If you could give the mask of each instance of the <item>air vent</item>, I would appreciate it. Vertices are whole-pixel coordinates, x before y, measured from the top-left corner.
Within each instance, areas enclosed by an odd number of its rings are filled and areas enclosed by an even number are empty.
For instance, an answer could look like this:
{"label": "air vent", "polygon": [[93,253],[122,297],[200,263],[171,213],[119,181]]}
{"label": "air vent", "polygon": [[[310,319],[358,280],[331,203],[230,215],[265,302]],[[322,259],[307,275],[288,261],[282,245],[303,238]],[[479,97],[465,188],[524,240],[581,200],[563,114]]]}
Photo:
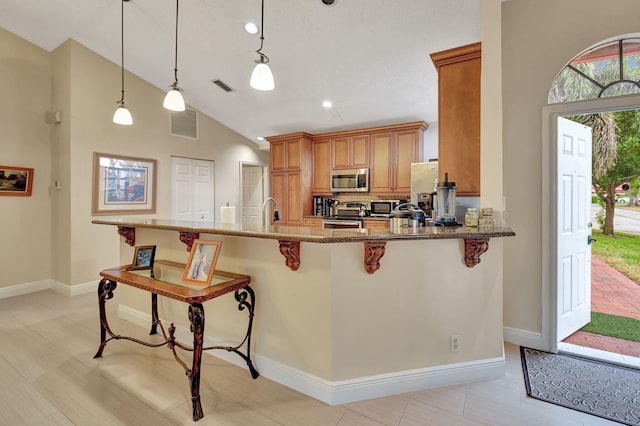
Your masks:
{"label": "air vent", "polygon": [[188,109],[180,112],[171,112],[171,135],[194,139],[198,139],[198,118],[197,111]]}
{"label": "air vent", "polygon": [[218,79],[216,80],[212,80],[212,82],[226,92],[230,92],[234,90],[227,85],[227,84],[222,81]]}

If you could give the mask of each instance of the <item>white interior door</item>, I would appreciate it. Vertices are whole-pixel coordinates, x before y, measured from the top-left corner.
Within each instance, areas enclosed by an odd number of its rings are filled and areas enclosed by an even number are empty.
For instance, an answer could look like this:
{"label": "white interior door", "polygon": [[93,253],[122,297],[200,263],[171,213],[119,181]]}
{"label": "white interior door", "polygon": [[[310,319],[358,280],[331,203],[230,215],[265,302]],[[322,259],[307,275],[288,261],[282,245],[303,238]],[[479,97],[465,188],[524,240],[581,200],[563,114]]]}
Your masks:
{"label": "white interior door", "polygon": [[262,205],[264,201],[264,179],[263,166],[250,164],[241,164],[242,194],[241,220],[243,224],[262,225]]}
{"label": "white interior door", "polygon": [[557,224],[557,341],[560,341],[590,322],[591,304],[591,253],[590,240],[591,232],[590,215],[592,131],[589,127],[559,116],[557,138],[558,161]]}
{"label": "white interior door", "polygon": [[172,183],[172,219],[205,222],[215,222],[214,197],[214,165],[213,161],[202,160],[179,157],[171,157]]}

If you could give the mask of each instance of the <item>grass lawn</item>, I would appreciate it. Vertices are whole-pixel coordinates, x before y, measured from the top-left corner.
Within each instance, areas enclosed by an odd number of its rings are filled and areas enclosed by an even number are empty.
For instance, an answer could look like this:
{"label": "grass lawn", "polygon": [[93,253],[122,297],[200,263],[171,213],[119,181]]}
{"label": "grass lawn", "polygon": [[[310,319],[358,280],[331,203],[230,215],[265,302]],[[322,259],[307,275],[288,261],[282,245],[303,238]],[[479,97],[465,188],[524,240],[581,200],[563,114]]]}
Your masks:
{"label": "grass lawn", "polygon": [[602,236],[601,230],[593,229],[593,237],[598,240],[592,246],[592,254],[627,276],[635,282],[640,283],[640,235],[638,235],[616,232],[614,237]]}
{"label": "grass lawn", "polygon": [[633,318],[618,316],[596,312],[591,312],[591,322],[581,329],[583,331],[606,336],[618,338],[638,342],[640,342],[640,321]]}

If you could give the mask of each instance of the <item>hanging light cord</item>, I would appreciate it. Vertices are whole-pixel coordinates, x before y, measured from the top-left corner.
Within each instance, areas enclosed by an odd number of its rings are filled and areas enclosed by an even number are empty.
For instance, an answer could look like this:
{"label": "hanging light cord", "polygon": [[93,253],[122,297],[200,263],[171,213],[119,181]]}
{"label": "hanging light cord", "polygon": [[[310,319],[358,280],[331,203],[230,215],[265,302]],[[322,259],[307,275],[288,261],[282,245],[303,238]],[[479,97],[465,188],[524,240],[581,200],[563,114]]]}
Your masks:
{"label": "hanging light cord", "polygon": [[175,40],[175,53],[174,74],[174,89],[177,89],[178,83],[178,79],[177,75],[178,71],[177,67],[178,57],[178,18],[179,4],[179,0],[176,0],[176,20],[175,33],[176,31]]}
{"label": "hanging light cord", "polygon": [[255,52],[260,55],[260,59],[255,61],[257,63],[267,63],[270,61],[269,60],[268,56],[261,52],[263,47],[264,37],[263,33],[264,25],[264,0],[262,0],[261,21],[261,29],[260,44],[260,48]]}
{"label": "hanging light cord", "polygon": [[124,2],[130,0],[122,0],[121,3],[121,90],[121,99],[117,103],[124,105],[124,95],[125,91],[124,74]]}

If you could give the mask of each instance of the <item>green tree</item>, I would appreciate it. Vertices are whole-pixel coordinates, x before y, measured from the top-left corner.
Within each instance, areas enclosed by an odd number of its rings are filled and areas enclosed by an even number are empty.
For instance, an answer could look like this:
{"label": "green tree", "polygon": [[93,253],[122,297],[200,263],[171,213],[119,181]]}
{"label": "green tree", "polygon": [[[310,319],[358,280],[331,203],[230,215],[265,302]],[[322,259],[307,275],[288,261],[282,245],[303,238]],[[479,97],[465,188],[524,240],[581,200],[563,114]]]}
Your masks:
{"label": "green tree", "polygon": [[618,186],[631,181],[640,175],[640,110],[629,110],[610,113],[589,114],[572,118],[581,123],[592,126],[593,138],[593,154],[592,158],[593,176],[593,185],[597,195],[604,202],[605,214],[603,229],[603,235],[614,236],[614,230],[613,220],[615,213],[615,190]]}

